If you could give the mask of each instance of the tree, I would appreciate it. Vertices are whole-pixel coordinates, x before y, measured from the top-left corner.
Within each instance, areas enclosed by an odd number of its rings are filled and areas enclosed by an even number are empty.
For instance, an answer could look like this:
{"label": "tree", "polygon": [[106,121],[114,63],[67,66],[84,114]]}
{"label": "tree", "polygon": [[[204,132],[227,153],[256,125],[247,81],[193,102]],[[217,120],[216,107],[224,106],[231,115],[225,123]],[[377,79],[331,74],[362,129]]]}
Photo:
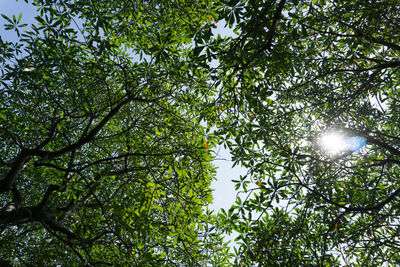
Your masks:
{"label": "tree", "polygon": [[[20,39],[17,44],[1,40],[1,110],[0,224],[2,228],[0,257],[10,263],[29,264],[171,266],[222,265],[257,266],[337,266],[341,265],[374,266],[399,264],[399,139],[399,22],[400,7],[397,1],[325,1],[291,0],[267,1],[245,0],[215,1],[94,1],[78,0],[70,3],[36,0],[40,15],[30,32],[22,32],[19,17],[6,18],[6,28],[15,30]],[[238,193],[237,201],[230,209],[215,216],[205,208],[211,201],[210,182],[214,176],[211,149],[219,144],[229,147],[235,163],[248,169],[247,175],[234,179]],[[321,143],[325,133],[335,133],[349,140],[362,140],[356,149],[348,147],[330,154]],[[213,36],[211,30],[219,20],[234,29],[235,36]],[[229,254],[222,233],[239,232],[234,255]]]}
{"label": "tree", "polygon": [[[386,263],[392,266],[400,263],[399,212],[400,187],[398,182],[400,157],[399,113],[399,58],[400,48],[399,21],[400,7],[397,1],[250,1],[228,1],[220,15],[239,35],[226,40],[212,52],[220,61],[219,76],[223,78],[219,94],[224,110],[216,120],[217,132],[223,144],[231,149],[235,162],[248,168],[248,174],[234,180],[239,191],[236,203],[230,210],[221,212],[219,217],[228,232],[234,230],[240,234],[238,238],[240,245],[236,251],[235,262],[245,266],[276,266],[337,266],[345,264],[359,266],[379,266]],[[320,140],[325,132],[337,132],[349,138],[357,136],[368,143],[362,152],[343,151],[334,155],[329,154],[321,147]]]}
{"label": "tree", "polygon": [[[1,136],[0,143],[0,223],[1,229],[0,258],[10,263],[26,265],[66,265],[171,266],[224,265],[229,255],[226,245],[214,225],[215,217],[205,208],[212,200],[210,184],[216,170],[211,164],[212,156],[204,144],[205,129],[200,123],[199,113],[210,89],[208,74],[197,70],[200,61],[190,46],[191,42],[209,38],[217,4],[210,1],[57,1],[35,0],[38,10],[37,23],[25,32],[20,18],[4,16],[6,29],[15,30],[20,39],[16,44],[0,39],[1,58],[0,119]],[[207,140],[210,147],[215,142],[210,134]]]}

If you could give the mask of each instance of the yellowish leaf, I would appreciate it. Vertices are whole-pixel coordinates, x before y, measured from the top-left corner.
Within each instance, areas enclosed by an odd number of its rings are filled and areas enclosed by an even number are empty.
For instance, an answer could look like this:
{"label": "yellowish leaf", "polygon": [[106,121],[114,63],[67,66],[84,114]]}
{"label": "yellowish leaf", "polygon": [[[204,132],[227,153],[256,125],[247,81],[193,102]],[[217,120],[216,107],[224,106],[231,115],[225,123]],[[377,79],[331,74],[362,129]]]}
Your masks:
{"label": "yellowish leaf", "polygon": [[264,183],[266,182],[260,181],[256,182],[256,184],[260,187],[266,184]]}

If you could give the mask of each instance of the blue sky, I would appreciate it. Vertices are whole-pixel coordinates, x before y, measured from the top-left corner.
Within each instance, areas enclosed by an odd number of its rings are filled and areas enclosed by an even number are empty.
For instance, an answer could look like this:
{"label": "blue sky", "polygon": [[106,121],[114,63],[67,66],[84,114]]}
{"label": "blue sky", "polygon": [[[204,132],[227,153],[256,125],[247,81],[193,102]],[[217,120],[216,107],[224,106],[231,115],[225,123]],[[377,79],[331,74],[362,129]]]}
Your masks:
{"label": "blue sky", "polygon": [[[217,159],[212,163],[218,167],[217,172],[217,180],[212,182],[212,188],[215,190],[213,194],[214,198],[214,202],[211,206],[211,209],[217,211],[222,208],[227,209],[235,202],[236,194],[232,180],[233,179],[238,179],[241,174],[245,174],[246,170],[238,166],[232,167],[231,156],[228,150],[227,150],[222,147],[218,147],[214,150],[218,152]],[[34,17],[37,15],[36,10],[32,5],[25,3],[25,1],[21,0],[17,2],[12,0],[0,0],[0,13],[12,17],[14,14],[17,18],[20,13],[22,13],[21,23],[26,23],[28,24],[35,23]],[[4,30],[3,26],[6,22],[5,18],[0,17],[0,35],[4,40],[13,41],[18,41],[17,37],[14,31],[8,31]],[[233,35],[232,30],[224,27],[224,22],[217,23],[217,28],[212,30],[214,34],[219,34],[223,36],[228,35]],[[29,25],[25,28],[28,29]]]}
{"label": "blue sky", "polygon": [[[25,1],[21,0],[17,2],[14,0],[0,0],[0,13],[5,15],[11,18],[14,14],[17,18],[20,13],[22,14],[21,24],[25,23],[29,24],[34,22],[34,18],[36,14],[35,8],[30,4],[25,3]],[[14,31],[6,31],[3,26],[7,21],[1,17],[0,20],[0,34],[3,39],[11,41],[16,41],[16,35]]]}

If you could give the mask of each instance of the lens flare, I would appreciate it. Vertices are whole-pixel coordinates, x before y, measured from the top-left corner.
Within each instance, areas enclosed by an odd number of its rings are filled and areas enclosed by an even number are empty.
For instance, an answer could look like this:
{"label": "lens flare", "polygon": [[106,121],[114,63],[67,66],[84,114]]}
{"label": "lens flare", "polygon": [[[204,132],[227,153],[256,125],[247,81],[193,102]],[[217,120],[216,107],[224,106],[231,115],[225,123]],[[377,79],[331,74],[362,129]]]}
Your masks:
{"label": "lens flare", "polygon": [[365,147],[367,142],[365,138],[361,136],[350,136],[352,137],[345,136],[339,133],[332,132],[328,133],[320,137],[320,146],[326,153],[331,154],[337,154],[346,151],[357,152],[361,150]]}
{"label": "lens flare", "polygon": [[327,153],[332,154],[336,154],[346,150],[348,145],[343,135],[341,135],[337,133],[327,133],[321,137],[320,142],[321,146]]}

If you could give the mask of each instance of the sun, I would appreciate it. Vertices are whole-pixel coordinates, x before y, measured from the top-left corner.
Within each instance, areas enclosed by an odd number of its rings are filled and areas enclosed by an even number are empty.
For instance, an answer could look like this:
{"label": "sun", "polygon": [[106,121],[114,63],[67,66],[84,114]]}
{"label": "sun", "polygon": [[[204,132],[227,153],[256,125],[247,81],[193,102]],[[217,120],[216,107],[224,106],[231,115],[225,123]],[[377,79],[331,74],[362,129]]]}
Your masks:
{"label": "sun", "polygon": [[343,135],[336,133],[327,133],[320,138],[320,144],[323,150],[330,154],[336,154],[346,150],[348,146],[346,140]]}

